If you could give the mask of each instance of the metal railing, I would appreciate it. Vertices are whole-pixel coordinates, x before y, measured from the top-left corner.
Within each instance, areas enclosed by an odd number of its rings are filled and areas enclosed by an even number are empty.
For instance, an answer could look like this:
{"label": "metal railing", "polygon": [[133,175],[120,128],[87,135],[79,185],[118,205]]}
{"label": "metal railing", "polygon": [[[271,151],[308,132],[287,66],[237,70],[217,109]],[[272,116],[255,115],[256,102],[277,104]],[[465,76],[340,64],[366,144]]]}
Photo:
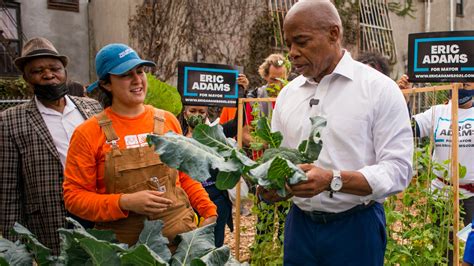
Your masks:
{"label": "metal railing", "polygon": [[16,97],[18,98],[11,97],[13,98],[0,98],[0,111],[3,111],[7,109],[27,102],[30,101],[30,98]]}

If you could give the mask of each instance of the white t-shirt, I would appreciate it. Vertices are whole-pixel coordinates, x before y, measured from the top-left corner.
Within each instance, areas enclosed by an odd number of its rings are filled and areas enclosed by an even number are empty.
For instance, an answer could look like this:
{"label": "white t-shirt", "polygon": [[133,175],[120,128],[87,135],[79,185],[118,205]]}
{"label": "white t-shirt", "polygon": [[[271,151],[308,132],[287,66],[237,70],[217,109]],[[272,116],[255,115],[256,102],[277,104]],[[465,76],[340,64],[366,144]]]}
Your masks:
{"label": "white t-shirt", "polygon": [[[451,125],[451,102],[446,105],[437,105],[422,113],[413,116],[419,126],[420,132],[420,137],[427,137],[434,133],[434,144],[433,161],[443,165],[443,162],[451,158],[451,142],[452,138]],[[458,157],[459,163],[467,168],[467,172],[465,177],[459,180],[459,184],[465,184],[474,183],[474,107],[467,109],[458,109],[459,143]],[[432,187],[440,189],[446,185],[441,181],[435,178],[432,183]],[[461,188],[459,192],[468,197],[474,196],[474,194],[466,190]],[[443,177],[443,172],[433,169],[433,173],[440,177]]]}
{"label": "white t-shirt", "polygon": [[63,113],[58,112],[55,110],[45,107],[35,96],[35,101],[38,109],[52,137],[54,145],[57,148],[62,165],[65,166],[66,157],[69,145],[70,139],[76,127],[84,121],[84,119],[76,105],[70,100],[68,96],[65,96],[66,104]]}
{"label": "white t-shirt", "polygon": [[[395,82],[374,69],[352,59],[349,52],[345,51],[344,55],[332,73],[324,77],[318,84],[302,76],[298,77],[288,84],[279,94],[272,117],[272,131],[280,131],[283,135],[282,147],[297,148],[301,141],[308,137],[311,125],[310,118],[317,115],[326,117],[327,125],[322,133],[323,148],[315,165],[327,169],[349,170],[361,172],[367,180],[373,193],[367,196],[359,196],[341,192],[335,193],[332,199],[327,191],[311,198],[293,198],[294,203],[303,210],[310,211],[341,212],[371,200],[383,201],[386,196],[400,192],[406,188],[412,176],[413,139],[409,116],[404,98]],[[312,98],[319,100],[318,104],[309,107]]]}

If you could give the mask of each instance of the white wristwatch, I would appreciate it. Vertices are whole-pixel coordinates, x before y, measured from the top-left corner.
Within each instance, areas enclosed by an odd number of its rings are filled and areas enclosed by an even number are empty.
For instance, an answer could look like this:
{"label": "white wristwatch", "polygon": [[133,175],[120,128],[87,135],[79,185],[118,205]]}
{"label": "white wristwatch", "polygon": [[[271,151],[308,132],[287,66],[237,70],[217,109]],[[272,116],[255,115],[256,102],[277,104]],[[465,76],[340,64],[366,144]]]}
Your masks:
{"label": "white wristwatch", "polygon": [[333,193],[341,190],[343,186],[343,184],[341,176],[341,171],[337,170],[332,170],[333,172],[333,177],[330,184],[330,192],[329,196],[332,198],[333,197]]}

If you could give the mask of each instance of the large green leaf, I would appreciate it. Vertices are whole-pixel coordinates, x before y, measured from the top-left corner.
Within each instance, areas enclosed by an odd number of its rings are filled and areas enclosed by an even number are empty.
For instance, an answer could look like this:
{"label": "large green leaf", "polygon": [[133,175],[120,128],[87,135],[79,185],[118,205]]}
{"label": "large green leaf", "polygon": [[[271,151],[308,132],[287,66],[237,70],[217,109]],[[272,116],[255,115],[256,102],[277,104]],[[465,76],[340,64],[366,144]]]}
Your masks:
{"label": "large green leaf", "polygon": [[165,261],[169,261],[171,257],[171,252],[168,247],[169,242],[167,238],[162,235],[163,222],[160,220],[152,220],[154,221],[145,220],[144,227],[140,234],[139,239],[135,246],[145,245]]}
{"label": "large green leaf", "polygon": [[221,190],[225,190],[233,188],[239,181],[242,174],[240,170],[235,172],[219,172],[216,178],[216,187]]}
{"label": "large green leaf", "polygon": [[55,261],[51,255],[51,250],[38,241],[35,235],[26,228],[17,222],[16,221],[13,227],[13,231],[21,237],[21,238],[26,240],[26,245],[29,250],[33,253],[36,261],[40,265],[48,265]]}
{"label": "large green leaf", "polygon": [[147,81],[148,85],[147,94],[144,102],[153,106],[160,109],[166,110],[172,113],[177,116],[181,112],[182,108],[182,104],[180,95],[176,88],[166,83],[159,80],[152,74],[148,73],[147,76]]}
{"label": "large green leaf", "polygon": [[304,141],[299,145],[298,149],[306,159],[305,163],[312,163],[317,160],[320,153],[322,149],[323,144],[321,138],[321,133],[324,128],[327,124],[327,120],[324,117],[318,116],[310,118],[311,122],[311,130],[308,139]]}
{"label": "large green leaf", "polygon": [[180,242],[177,248],[176,252],[173,256],[171,260],[171,265],[190,265],[193,259],[200,258],[214,249],[215,249],[214,238],[214,230],[215,224],[211,224],[206,226],[198,228],[192,231],[180,234],[177,237]]}
{"label": "large green leaf", "polygon": [[221,155],[225,157],[229,156],[234,148],[234,147],[228,145],[223,129],[220,125],[216,125],[212,127],[203,124],[196,126],[193,131],[192,137],[197,141],[206,146],[216,148]]}
{"label": "large green leaf", "polygon": [[92,265],[92,259],[88,254],[80,245],[78,240],[73,236],[75,235],[74,230],[70,229],[66,229],[60,228],[58,231],[60,235],[61,241],[61,254],[60,258],[63,260],[65,265]]}
{"label": "large green leaf", "polygon": [[230,248],[227,246],[223,246],[213,250],[202,257],[201,258],[193,259],[191,263],[191,266],[212,265],[224,265],[229,261],[230,255]]}
{"label": "large green leaf", "polygon": [[302,181],[307,180],[307,178],[304,172],[290,161],[279,156],[277,156],[262,164],[255,168],[250,170],[250,176],[260,185],[267,189],[273,189],[277,190],[278,195],[284,197],[287,195],[285,187],[285,183],[294,184],[298,183]]}
{"label": "large green leaf", "polygon": [[110,243],[106,241],[99,240],[92,238],[83,238],[78,240],[80,245],[88,254],[91,258],[94,265],[120,265],[120,260],[117,253],[117,249]]}
{"label": "large green leaf", "polygon": [[121,260],[122,265],[127,266],[131,265],[150,266],[164,266],[169,264],[146,245],[141,244],[129,250],[122,253],[120,257],[120,262]]}
{"label": "large green leaf", "polygon": [[28,251],[27,247],[19,242],[14,243],[4,238],[0,238],[0,265],[8,265],[31,266],[33,263],[33,257]]}
{"label": "large green leaf", "polygon": [[232,160],[225,161],[227,160],[218,153],[215,149],[202,144],[196,140],[179,135],[172,132],[169,132],[161,136],[155,135],[148,135],[147,140],[150,145],[155,145],[155,151],[159,154],[162,161],[169,166],[184,172],[194,179],[202,182],[211,177],[209,170],[211,168],[226,172],[234,172],[240,169],[241,165]]}
{"label": "large green leaf", "polygon": [[279,148],[283,139],[282,133],[278,132],[271,132],[270,126],[267,118],[265,117],[261,117],[257,122],[257,127],[256,125],[255,131],[256,135],[262,139],[267,142],[270,148]]}
{"label": "large green leaf", "polygon": [[115,233],[111,230],[103,230],[91,229],[87,229],[86,231],[93,236],[99,240],[102,240],[107,241],[113,243],[118,243]]}
{"label": "large green leaf", "polygon": [[292,162],[295,164],[300,164],[305,162],[306,158],[301,154],[299,150],[283,147],[279,147],[281,148],[272,148],[265,150],[265,151],[262,157],[262,162],[266,162],[271,159],[277,156],[279,156]]}

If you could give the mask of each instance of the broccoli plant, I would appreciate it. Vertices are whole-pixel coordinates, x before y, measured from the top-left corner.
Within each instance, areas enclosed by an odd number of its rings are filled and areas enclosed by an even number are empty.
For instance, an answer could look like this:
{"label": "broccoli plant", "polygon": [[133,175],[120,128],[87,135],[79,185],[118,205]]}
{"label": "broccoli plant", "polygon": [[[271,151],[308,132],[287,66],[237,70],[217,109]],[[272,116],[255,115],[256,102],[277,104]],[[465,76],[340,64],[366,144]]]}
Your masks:
{"label": "broccoli plant", "polygon": [[286,196],[285,184],[293,185],[307,179],[304,172],[295,165],[302,163],[311,163],[316,161],[322,148],[321,132],[326,125],[326,120],[322,117],[317,116],[310,119],[312,127],[308,139],[304,140],[296,149],[280,147],[284,136],[279,132],[271,132],[268,120],[264,117],[259,118],[255,131],[258,137],[266,142],[269,148],[265,151],[262,161],[256,162],[247,157],[245,153],[236,146],[235,140],[225,137],[222,127],[218,125],[211,127],[204,124],[199,125],[194,129],[192,138],[187,138],[172,132],[167,133],[161,136],[155,135],[147,135],[148,144],[154,146],[162,161],[169,166],[177,169],[186,173],[192,178],[201,182],[207,180],[210,176],[210,169],[220,170],[216,179],[216,186],[221,190],[233,188],[242,176],[254,184],[258,184],[268,189],[275,189],[280,196]]}

